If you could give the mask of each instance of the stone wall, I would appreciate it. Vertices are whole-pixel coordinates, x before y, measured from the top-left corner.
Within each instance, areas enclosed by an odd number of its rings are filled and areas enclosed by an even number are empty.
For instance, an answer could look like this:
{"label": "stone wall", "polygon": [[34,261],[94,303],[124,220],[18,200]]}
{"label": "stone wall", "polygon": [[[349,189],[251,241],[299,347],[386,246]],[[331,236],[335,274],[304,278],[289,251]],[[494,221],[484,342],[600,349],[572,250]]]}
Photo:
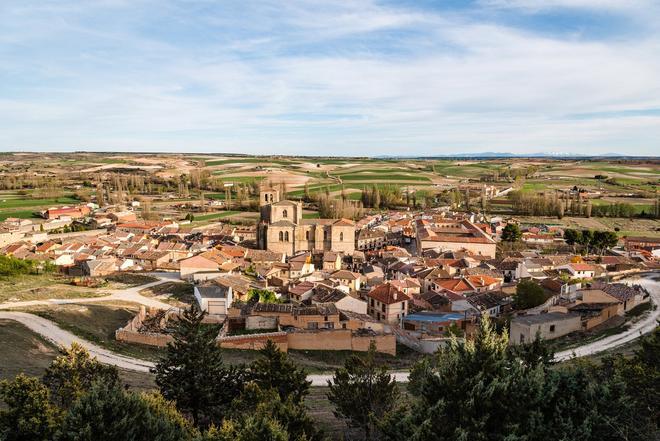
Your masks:
{"label": "stone wall", "polygon": [[290,349],[303,350],[333,350],[368,351],[371,341],[375,341],[378,352],[396,355],[396,339],[394,335],[356,335],[349,330],[336,330],[288,332],[276,332],[233,336],[219,337],[217,341],[221,348],[260,350],[269,339],[274,341],[281,350],[285,352]]}
{"label": "stone wall", "polygon": [[268,340],[272,340],[282,352],[287,352],[288,348],[287,337],[287,332],[273,332],[269,333],[252,334],[242,335],[218,337],[217,341],[219,346],[223,348],[238,349],[258,350],[262,349]]}
{"label": "stone wall", "polygon": [[170,335],[162,333],[150,332],[139,332],[142,323],[147,316],[147,310],[143,305],[137,315],[128,322],[126,326],[115,331],[115,338],[119,341],[141,344],[160,347],[165,347],[169,343],[173,341],[173,337]]}

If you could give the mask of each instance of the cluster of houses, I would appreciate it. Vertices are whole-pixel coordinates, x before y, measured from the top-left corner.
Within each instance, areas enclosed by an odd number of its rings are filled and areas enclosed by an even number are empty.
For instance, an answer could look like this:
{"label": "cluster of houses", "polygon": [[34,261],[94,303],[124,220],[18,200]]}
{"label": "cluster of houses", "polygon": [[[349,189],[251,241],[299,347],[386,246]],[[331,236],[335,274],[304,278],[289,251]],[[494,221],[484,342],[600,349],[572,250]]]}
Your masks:
{"label": "cluster of houses", "polygon": [[[427,353],[434,350],[454,332],[468,337],[475,332],[482,314],[510,316],[511,344],[530,342],[538,335],[548,339],[599,326],[648,300],[648,293],[641,289],[609,281],[629,274],[657,268],[660,243],[651,239],[625,242],[625,246],[601,256],[577,256],[565,245],[563,251],[545,254],[540,236],[552,236],[554,242],[563,242],[561,228],[523,228],[528,248],[499,259],[495,250],[506,221],[450,211],[394,212],[366,217],[358,221],[324,219],[305,220],[299,202],[280,201],[276,191],[262,191],[261,218],[257,225],[249,227],[218,223],[195,227],[188,223],[141,220],[134,210],[119,207],[85,213],[90,230],[72,233],[48,234],[48,230],[31,228],[22,220],[8,220],[0,225],[0,238],[5,230],[14,232],[0,243],[0,252],[17,258],[51,262],[71,276],[103,277],[119,271],[167,271],[194,285],[195,303],[215,322],[224,323],[217,342],[224,347],[252,349],[260,347],[269,338],[285,349],[365,350],[373,340],[381,352],[395,354],[397,342]],[[529,310],[515,310],[516,285],[522,280],[534,280],[544,291],[547,301]],[[132,325],[133,332],[139,332],[140,326]]]}

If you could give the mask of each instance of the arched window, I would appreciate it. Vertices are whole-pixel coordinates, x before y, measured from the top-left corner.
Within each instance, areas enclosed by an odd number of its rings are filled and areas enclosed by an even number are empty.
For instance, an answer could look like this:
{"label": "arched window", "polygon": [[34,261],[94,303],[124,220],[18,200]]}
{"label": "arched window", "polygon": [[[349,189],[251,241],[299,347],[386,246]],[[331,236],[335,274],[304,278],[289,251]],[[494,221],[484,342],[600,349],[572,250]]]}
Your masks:
{"label": "arched window", "polygon": [[339,237],[339,241],[343,241],[344,239],[344,237],[343,232],[341,232]]}
{"label": "arched window", "polygon": [[279,240],[281,243],[284,239],[284,234],[281,230],[279,233]]}
{"label": "arched window", "polygon": [[323,235],[323,240],[326,241],[328,237],[327,230],[324,230]]}
{"label": "arched window", "polygon": [[283,216],[283,218],[287,218],[288,217],[288,213],[287,209],[284,209],[282,214]]}
{"label": "arched window", "polygon": [[309,235],[310,237],[309,231],[306,231],[305,234],[305,238],[308,242],[309,240]]}
{"label": "arched window", "polygon": [[285,232],[285,241],[288,242],[289,242],[289,232],[287,232],[289,231]]}
{"label": "arched window", "polygon": [[270,201],[272,204],[273,200],[273,194],[270,194]]}
{"label": "arched window", "polygon": [[268,194],[264,194],[264,201],[267,202],[269,201],[269,197]]}

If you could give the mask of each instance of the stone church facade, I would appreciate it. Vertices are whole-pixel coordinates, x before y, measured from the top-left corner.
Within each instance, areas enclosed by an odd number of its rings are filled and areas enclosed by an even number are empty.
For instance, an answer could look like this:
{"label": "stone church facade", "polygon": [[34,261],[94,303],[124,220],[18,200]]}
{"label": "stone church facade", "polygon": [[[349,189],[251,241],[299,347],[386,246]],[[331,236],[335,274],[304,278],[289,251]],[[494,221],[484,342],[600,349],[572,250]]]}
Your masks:
{"label": "stone church facade", "polygon": [[317,250],[339,252],[350,254],[355,250],[355,222],[345,219],[302,219],[302,203],[288,200],[280,200],[279,190],[273,189],[265,189],[260,192],[260,221],[257,227],[257,243],[259,248],[271,251],[284,253],[289,256],[305,251]]}

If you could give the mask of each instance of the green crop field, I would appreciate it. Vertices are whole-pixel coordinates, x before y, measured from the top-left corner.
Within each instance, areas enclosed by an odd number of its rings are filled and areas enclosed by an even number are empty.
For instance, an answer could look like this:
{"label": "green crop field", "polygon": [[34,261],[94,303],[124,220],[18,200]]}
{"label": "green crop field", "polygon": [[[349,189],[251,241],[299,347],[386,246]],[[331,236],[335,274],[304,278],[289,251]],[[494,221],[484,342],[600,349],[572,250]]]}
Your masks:
{"label": "green crop field", "polygon": [[36,218],[37,217],[32,210],[18,210],[14,211],[0,211],[0,221],[3,221],[7,219],[12,217],[24,219]]}
{"label": "green crop field", "polygon": [[401,181],[424,182],[432,182],[428,177],[412,174],[379,174],[357,173],[352,174],[342,175],[341,178],[344,181],[360,181],[365,182],[375,181],[379,182],[386,181]]}
{"label": "green crop field", "polygon": [[220,219],[226,217],[227,217],[241,213],[240,211],[221,211],[223,212],[218,212],[214,213],[197,215],[194,216],[194,221],[204,221],[216,219]]}
{"label": "green crop field", "polygon": [[267,165],[270,164],[287,165],[295,163],[295,161],[287,160],[279,160],[266,157],[255,158],[253,157],[238,157],[234,159],[213,160],[209,160],[205,162],[205,166],[215,166],[231,164],[238,163],[250,163],[263,164]]}
{"label": "green crop field", "polygon": [[80,203],[80,200],[68,196],[59,198],[47,199],[15,198],[3,198],[0,195],[0,209],[7,208],[37,207],[43,207],[55,205],[72,204]]}

